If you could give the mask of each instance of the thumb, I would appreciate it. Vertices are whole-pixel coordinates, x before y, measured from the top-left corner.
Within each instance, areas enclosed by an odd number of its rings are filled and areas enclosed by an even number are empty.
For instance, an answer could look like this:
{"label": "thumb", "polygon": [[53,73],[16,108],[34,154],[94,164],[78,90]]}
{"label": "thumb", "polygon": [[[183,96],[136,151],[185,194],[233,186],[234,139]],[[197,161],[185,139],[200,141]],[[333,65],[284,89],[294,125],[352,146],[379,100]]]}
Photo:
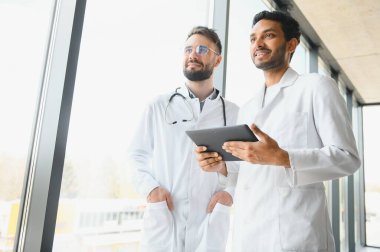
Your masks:
{"label": "thumb", "polygon": [[210,213],[212,212],[217,202],[217,199],[214,197],[213,196],[209,203],[207,208],[207,212]]}
{"label": "thumb", "polygon": [[171,195],[170,194],[169,192],[167,196],[166,197],[166,201],[169,209],[171,212],[174,208],[174,207]]}
{"label": "thumb", "polygon": [[250,127],[253,133],[257,136],[259,141],[264,140],[267,136],[266,134],[259,129],[256,125],[257,124],[251,124],[251,127]]}

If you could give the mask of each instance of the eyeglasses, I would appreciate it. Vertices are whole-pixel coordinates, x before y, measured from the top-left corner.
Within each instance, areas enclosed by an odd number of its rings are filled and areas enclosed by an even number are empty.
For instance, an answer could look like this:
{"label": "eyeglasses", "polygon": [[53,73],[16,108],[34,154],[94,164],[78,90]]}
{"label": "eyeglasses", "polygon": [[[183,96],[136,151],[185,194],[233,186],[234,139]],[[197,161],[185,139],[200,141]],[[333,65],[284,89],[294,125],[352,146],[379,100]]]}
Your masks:
{"label": "eyeglasses", "polygon": [[[212,49],[204,45],[200,45],[195,48],[195,53],[201,56],[205,55],[210,51],[216,54],[217,55],[219,55],[219,53],[218,53]],[[192,53],[193,49],[194,48],[190,46],[186,46],[188,47],[185,47],[184,52],[185,55],[190,55]]]}

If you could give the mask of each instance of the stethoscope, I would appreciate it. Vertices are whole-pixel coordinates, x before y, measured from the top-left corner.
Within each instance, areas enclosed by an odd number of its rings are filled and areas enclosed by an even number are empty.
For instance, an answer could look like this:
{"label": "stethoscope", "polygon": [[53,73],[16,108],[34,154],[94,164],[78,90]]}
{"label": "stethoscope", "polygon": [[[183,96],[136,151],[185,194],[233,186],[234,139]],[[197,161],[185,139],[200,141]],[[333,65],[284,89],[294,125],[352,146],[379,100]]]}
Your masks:
{"label": "stethoscope", "polygon": [[[179,90],[180,88],[179,86],[175,91],[170,97],[168,101],[168,103],[165,109],[165,120],[169,125],[173,125],[178,123],[178,121],[177,120],[173,121],[169,121],[167,117],[167,111],[173,99],[177,96],[181,97],[184,102],[188,108],[191,113],[192,117],[188,119],[183,119],[180,121],[184,122],[188,122],[193,120],[195,116],[194,117],[194,112],[192,107],[188,100],[187,100],[185,96],[178,92],[178,88]],[[226,119],[225,104],[224,100],[222,96],[220,96],[220,99],[222,103],[223,115],[224,122],[224,126],[226,126]]]}

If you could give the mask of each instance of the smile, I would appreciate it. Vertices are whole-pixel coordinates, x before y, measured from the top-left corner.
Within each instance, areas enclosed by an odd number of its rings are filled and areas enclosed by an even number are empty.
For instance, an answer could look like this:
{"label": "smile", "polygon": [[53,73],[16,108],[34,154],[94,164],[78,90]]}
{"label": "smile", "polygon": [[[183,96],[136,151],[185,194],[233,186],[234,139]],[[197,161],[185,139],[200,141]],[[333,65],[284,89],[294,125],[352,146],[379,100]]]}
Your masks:
{"label": "smile", "polygon": [[254,55],[255,56],[262,56],[266,54],[269,54],[270,52],[270,50],[259,50],[255,52]]}

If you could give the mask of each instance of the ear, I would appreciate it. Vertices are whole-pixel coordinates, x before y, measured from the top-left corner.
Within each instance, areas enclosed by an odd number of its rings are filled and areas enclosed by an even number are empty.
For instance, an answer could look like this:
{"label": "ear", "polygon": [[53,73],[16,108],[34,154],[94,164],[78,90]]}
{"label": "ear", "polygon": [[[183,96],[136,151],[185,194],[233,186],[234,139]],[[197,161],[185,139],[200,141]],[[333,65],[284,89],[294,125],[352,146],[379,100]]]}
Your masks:
{"label": "ear", "polygon": [[220,64],[222,60],[222,56],[221,55],[217,55],[216,58],[215,62],[214,67],[216,67]]}
{"label": "ear", "polygon": [[296,48],[297,47],[299,43],[297,39],[295,38],[290,39],[287,43],[288,45],[288,52],[291,53],[295,52]]}

